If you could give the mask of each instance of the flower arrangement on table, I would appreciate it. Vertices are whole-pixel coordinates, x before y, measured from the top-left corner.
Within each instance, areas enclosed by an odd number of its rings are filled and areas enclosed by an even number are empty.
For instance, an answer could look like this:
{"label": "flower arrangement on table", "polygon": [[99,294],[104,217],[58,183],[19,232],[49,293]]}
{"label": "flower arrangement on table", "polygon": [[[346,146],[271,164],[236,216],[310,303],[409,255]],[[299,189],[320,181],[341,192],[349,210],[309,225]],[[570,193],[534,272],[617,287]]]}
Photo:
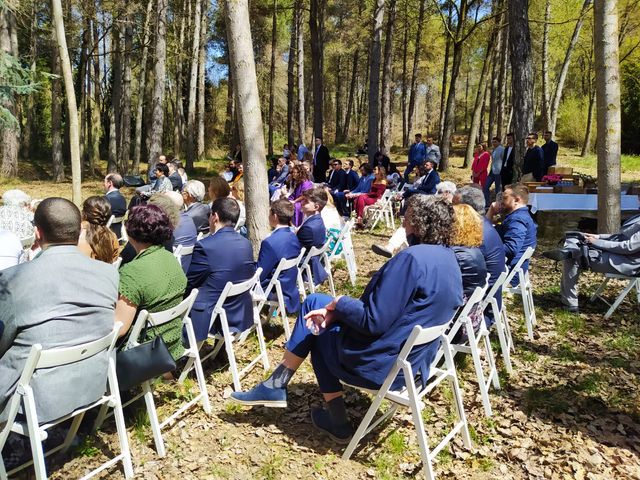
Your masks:
{"label": "flower arrangement on table", "polygon": [[555,185],[562,181],[562,176],[560,175],[554,174],[551,174],[543,176],[542,181],[550,185]]}

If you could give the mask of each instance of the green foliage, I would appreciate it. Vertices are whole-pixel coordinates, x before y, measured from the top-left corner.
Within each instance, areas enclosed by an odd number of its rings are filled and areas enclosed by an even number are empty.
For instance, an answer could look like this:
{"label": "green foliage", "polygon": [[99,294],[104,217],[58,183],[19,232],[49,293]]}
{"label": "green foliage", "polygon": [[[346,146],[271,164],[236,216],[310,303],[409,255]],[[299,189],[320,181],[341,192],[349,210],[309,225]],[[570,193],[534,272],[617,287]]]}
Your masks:
{"label": "green foliage", "polygon": [[626,63],[622,69],[621,101],[622,113],[621,111],[622,131],[622,150],[627,153],[631,153],[640,154],[640,63]]}
{"label": "green foliage", "polygon": [[[563,145],[574,146],[581,146],[584,140],[587,122],[588,98],[567,97],[559,107],[557,135],[562,141]],[[595,132],[595,120],[592,125],[593,133]]]}
{"label": "green foliage", "polygon": [[[19,125],[17,120],[8,106],[13,105],[15,95],[27,95],[33,93],[37,88],[37,84],[32,82],[30,71],[22,66],[18,58],[1,51],[0,54],[0,126],[13,127]],[[0,9],[2,5],[0,2]]]}

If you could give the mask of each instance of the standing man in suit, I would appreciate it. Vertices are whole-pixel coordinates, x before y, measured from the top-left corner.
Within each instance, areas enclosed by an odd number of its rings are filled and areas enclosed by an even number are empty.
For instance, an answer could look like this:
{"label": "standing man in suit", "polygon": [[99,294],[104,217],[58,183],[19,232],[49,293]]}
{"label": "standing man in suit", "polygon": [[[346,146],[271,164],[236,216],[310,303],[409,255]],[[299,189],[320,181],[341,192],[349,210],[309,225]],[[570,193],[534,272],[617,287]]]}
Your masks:
{"label": "standing man in suit", "polygon": [[[126,214],[127,208],[126,198],[119,192],[124,183],[121,175],[117,173],[111,173],[105,177],[104,182],[105,196],[111,206],[112,215],[117,218],[122,217]],[[119,238],[121,237],[122,221],[117,222],[113,222],[110,227],[114,234]]]}
{"label": "standing man in suit", "polygon": [[[579,277],[581,264],[585,262],[590,270],[601,273],[610,273],[631,276],[640,276],[640,214],[633,217],[624,223],[619,233],[608,235],[583,234],[581,239],[574,237],[565,239],[564,248],[543,252],[544,256],[556,261],[563,261],[563,272],[561,282],[561,300],[566,310],[573,312],[578,312],[578,290],[577,285]],[[587,252],[583,252],[579,245],[581,241],[587,244]],[[583,253],[587,253],[588,258],[583,258]]]}
{"label": "standing man in suit", "polygon": [[523,172],[523,177],[522,181],[528,181],[525,179],[530,178],[537,182],[541,182],[545,171],[545,159],[543,150],[537,145],[538,135],[536,132],[532,132],[527,135],[526,139],[527,149],[524,158],[522,174]]}
{"label": "standing man in suit", "polygon": [[331,162],[332,169],[328,179],[327,183],[329,187],[332,192],[341,192],[345,190],[347,185],[347,175],[345,171],[342,167],[342,161],[338,159],[332,159],[332,164]]}
{"label": "standing man in suit", "polygon": [[330,162],[330,155],[327,147],[322,143],[323,141],[321,137],[315,137],[315,146],[313,160],[313,175],[315,183],[325,183],[327,179],[326,175]]}
{"label": "standing man in suit", "polygon": [[[307,253],[311,247],[321,248],[326,240],[326,228],[320,213],[328,201],[328,196],[324,187],[315,187],[304,192],[301,206],[305,217],[304,221],[297,231],[297,236],[300,243]],[[316,257],[311,260],[311,267],[314,284],[319,285],[325,281],[328,275],[320,262],[320,258]]]}
{"label": "standing man in suit", "polygon": [[421,133],[416,133],[414,143],[410,146],[408,154],[408,163],[407,167],[404,172],[404,179],[407,184],[409,181],[409,174],[415,169],[424,163],[424,161],[426,158],[426,150],[425,145],[422,141],[422,137]]}
{"label": "standing man in suit", "polygon": [[558,149],[558,144],[552,140],[552,131],[545,131],[543,135],[544,141],[545,139],[545,144],[541,147],[543,151],[544,155],[544,175],[547,175],[549,167],[557,165],[556,164]]}
{"label": "standing man in suit", "polygon": [[[4,324],[4,332],[0,338],[0,425],[7,418],[6,406],[15,389],[31,347],[40,343],[44,349],[68,347],[99,339],[113,330],[115,307],[118,296],[118,273],[111,265],[92,259],[81,253],[77,246],[81,228],[81,213],[74,204],[63,198],[47,198],[38,205],[34,215],[36,239],[43,252],[31,262],[18,265],[1,272],[0,318]],[[105,352],[70,365],[39,371],[32,381],[39,420],[45,422],[59,418],[78,408],[97,400],[105,391],[107,360]]]}
{"label": "standing man in suit", "polygon": [[[266,289],[281,259],[290,259],[297,258],[301,250],[301,245],[296,235],[291,229],[291,223],[294,213],[294,206],[288,199],[281,199],[270,203],[269,222],[274,231],[262,241],[256,266],[263,269],[260,278],[262,288]],[[281,272],[279,278],[287,312],[291,313],[298,312],[300,305],[300,300],[297,282],[297,267]]]}
{"label": "standing man in suit", "polygon": [[[196,244],[187,274],[188,283],[185,295],[189,294],[195,287],[200,290],[191,311],[191,316],[197,341],[204,341],[210,333],[220,333],[221,327],[219,321],[210,326],[211,314],[228,280],[235,283],[250,279],[255,273],[256,269],[250,242],[234,230],[240,214],[240,208],[235,198],[217,198],[211,205],[210,227],[211,235]],[[253,308],[251,296],[249,292],[228,299],[224,306],[228,318],[229,328],[232,333],[244,331],[253,324]]]}
{"label": "standing man in suit", "polygon": [[510,185],[513,181],[514,157],[515,152],[514,147],[514,136],[513,132],[508,132],[506,138],[506,145],[504,148],[502,167],[500,174],[502,186]]}
{"label": "standing man in suit", "polygon": [[426,139],[425,154],[425,158],[434,162],[436,169],[441,159],[441,153],[439,149],[438,145],[434,144],[433,137],[429,134]]}
{"label": "standing man in suit", "polygon": [[501,179],[501,173],[504,154],[504,148],[501,142],[501,138],[496,136],[492,140],[491,165],[487,179],[487,180],[483,187],[483,190],[485,198],[485,205],[490,204],[490,186],[495,183],[495,191],[496,195],[501,192],[502,188]]}
{"label": "standing man in suit", "polygon": [[196,227],[198,233],[205,233],[209,232],[209,220],[210,210],[209,206],[202,203],[206,190],[204,184],[197,180],[189,180],[184,185],[182,191],[182,196],[184,203],[186,214],[192,218]]}

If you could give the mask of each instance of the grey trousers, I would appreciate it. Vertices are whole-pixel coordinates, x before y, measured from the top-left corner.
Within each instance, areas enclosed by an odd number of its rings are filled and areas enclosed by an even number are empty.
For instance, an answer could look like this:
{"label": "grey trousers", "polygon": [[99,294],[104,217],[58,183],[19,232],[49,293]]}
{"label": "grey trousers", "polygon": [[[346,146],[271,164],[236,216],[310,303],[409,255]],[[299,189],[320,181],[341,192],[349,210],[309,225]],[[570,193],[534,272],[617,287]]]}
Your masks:
{"label": "grey trousers", "polygon": [[[564,260],[563,265],[563,272],[561,282],[561,298],[563,304],[572,307],[578,307],[578,287],[577,287],[580,271],[579,267],[581,254],[581,251],[578,245],[578,240],[574,238],[570,238],[565,241],[565,248],[570,250],[574,253],[573,258]],[[589,269],[599,273],[620,273],[612,267],[608,261],[606,253],[597,249],[589,248]]]}

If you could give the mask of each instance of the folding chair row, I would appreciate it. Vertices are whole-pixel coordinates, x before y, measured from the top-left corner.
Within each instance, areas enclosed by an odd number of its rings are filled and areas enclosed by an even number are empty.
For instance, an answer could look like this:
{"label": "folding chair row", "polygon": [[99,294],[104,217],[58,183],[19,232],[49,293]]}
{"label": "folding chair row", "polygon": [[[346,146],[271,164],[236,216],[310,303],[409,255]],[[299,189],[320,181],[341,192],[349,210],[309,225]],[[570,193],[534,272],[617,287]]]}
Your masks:
{"label": "folding chair row", "polygon": [[[523,264],[531,258],[534,252],[533,248],[529,247],[522,256],[514,267],[509,271],[504,283],[504,290],[513,294],[521,295],[524,309],[525,319],[525,323],[527,330],[529,339],[533,341],[533,329],[537,322],[533,297],[532,285],[530,279],[528,270],[524,270]],[[509,286],[517,274],[519,284],[515,287]],[[503,304],[504,314],[506,318],[506,308]]]}
{"label": "folding chair row", "polygon": [[380,200],[375,204],[367,207],[368,213],[373,216],[370,231],[373,231],[377,225],[381,220],[384,221],[387,228],[394,228],[395,224],[393,206],[393,198],[396,192],[392,190],[388,189],[384,193]]}

